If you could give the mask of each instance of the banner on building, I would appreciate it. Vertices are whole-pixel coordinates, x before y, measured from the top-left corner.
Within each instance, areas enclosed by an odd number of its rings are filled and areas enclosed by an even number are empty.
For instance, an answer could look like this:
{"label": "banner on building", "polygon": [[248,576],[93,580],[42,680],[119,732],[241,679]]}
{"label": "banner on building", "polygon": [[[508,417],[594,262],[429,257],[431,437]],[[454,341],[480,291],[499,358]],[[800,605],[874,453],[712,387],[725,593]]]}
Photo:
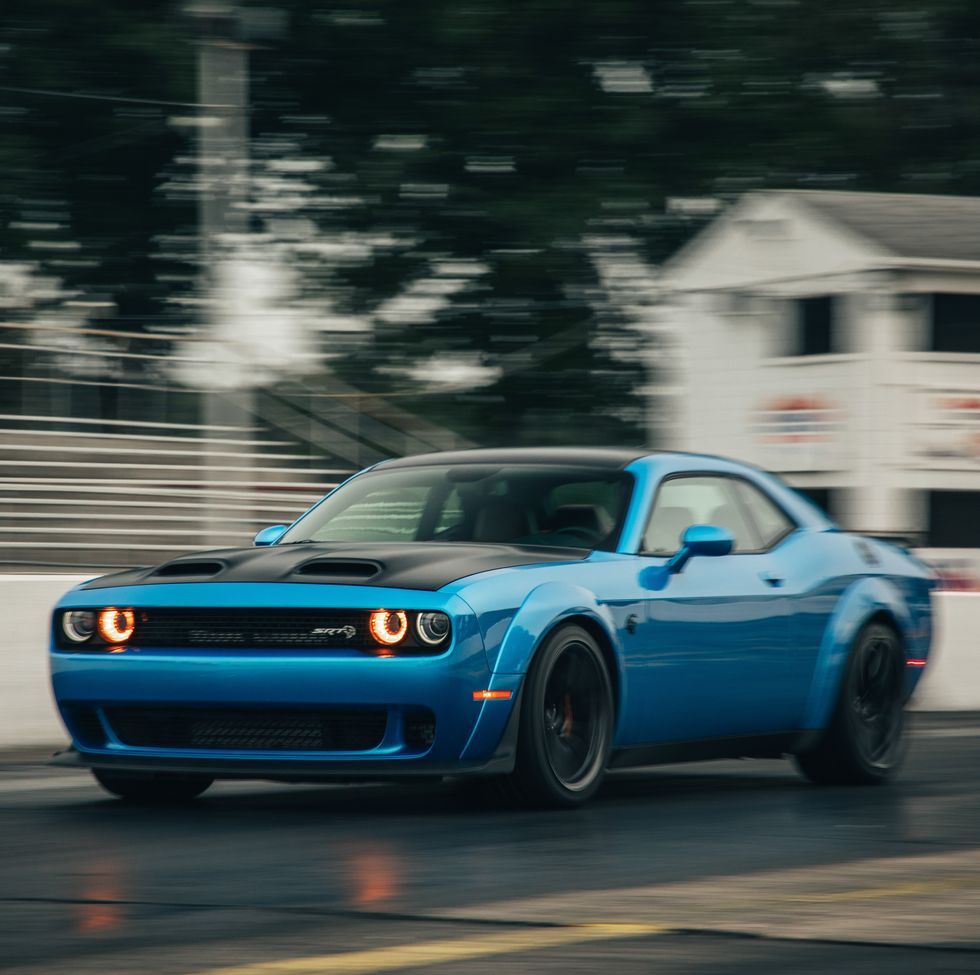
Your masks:
{"label": "banner on building", "polygon": [[777,395],[762,402],[754,410],[751,423],[755,440],[762,449],[764,466],[777,471],[807,470],[814,471],[840,469],[843,462],[841,436],[844,426],[844,413],[837,403],[827,397],[817,394]]}
{"label": "banner on building", "polygon": [[980,391],[923,391],[918,394],[917,415],[912,452],[921,464],[933,467],[940,460],[944,468],[976,470],[980,465]]}

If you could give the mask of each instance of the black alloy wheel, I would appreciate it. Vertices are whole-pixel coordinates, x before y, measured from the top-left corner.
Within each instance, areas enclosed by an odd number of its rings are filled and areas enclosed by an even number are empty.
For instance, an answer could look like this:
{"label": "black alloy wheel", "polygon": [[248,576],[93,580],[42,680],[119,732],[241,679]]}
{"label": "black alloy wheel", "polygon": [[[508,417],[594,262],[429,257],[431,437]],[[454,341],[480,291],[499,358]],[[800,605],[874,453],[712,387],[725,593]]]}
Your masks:
{"label": "black alloy wheel", "polygon": [[904,664],[896,650],[894,634],[884,627],[875,627],[855,649],[850,707],[855,747],[863,762],[872,767],[890,767],[900,743],[903,722],[902,693]]}
{"label": "black alloy wheel", "polygon": [[555,806],[573,806],[582,804],[596,792],[602,781],[611,746],[614,714],[612,687],[606,663],[594,638],[580,626],[566,625],[556,630],[536,654],[527,678],[521,702],[521,721],[516,765],[511,782],[525,802]]}
{"label": "black alloy wheel", "polygon": [[864,627],[854,643],[831,724],[817,745],[809,751],[796,756],[797,765],[808,778],[817,783],[838,784],[878,783],[889,779],[901,764],[906,748],[904,733],[904,655],[898,635],[891,626],[876,622]]}

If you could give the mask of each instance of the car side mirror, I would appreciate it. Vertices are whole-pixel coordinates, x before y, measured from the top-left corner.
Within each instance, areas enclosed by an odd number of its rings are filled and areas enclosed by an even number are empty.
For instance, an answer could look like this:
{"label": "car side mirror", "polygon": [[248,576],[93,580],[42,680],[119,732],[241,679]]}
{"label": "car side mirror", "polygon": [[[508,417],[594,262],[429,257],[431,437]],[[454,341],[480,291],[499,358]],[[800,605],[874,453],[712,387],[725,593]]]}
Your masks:
{"label": "car side mirror", "polygon": [[679,573],[690,558],[696,556],[727,556],[734,548],[734,538],[731,532],[722,527],[710,525],[692,525],[686,529],[682,537],[682,545],[678,552],[668,561],[667,568],[672,573]]}
{"label": "car side mirror", "polygon": [[253,543],[254,546],[270,546],[275,544],[287,530],[289,526],[285,525],[276,525],[262,529],[254,536]]}

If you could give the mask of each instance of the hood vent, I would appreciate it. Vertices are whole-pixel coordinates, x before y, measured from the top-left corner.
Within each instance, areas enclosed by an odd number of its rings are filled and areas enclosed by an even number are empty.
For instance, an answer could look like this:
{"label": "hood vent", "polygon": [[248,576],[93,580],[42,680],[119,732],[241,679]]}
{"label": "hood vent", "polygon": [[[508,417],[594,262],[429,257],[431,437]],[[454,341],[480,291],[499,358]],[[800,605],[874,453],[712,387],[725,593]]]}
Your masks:
{"label": "hood vent", "polygon": [[303,564],[296,569],[294,575],[312,576],[322,579],[335,580],[340,583],[352,583],[365,582],[377,576],[382,570],[382,566],[378,562],[329,559],[314,559]]}
{"label": "hood vent", "polygon": [[155,577],[193,577],[198,578],[214,576],[221,572],[225,567],[224,563],[212,560],[186,560],[171,562],[163,565],[154,570],[151,575]]}

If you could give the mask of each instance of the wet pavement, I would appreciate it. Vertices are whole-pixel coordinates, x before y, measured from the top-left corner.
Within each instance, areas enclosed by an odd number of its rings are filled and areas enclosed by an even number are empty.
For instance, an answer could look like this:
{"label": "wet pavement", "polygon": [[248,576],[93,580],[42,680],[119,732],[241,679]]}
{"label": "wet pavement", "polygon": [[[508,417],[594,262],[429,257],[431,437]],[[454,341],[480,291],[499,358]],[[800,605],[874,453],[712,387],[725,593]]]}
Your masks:
{"label": "wet pavement", "polygon": [[485,808],[456,783],[316,787],[250,783],[219,784],[190,806],[156,808],[130,805],[107,798],[85,774],[41,767],[27,754],[0,756],[0,970],[21,973],[236,973],[240,975],[391,971],[488,972],[980,972],[980,718],[973,716],[917,719],[906,767],[896,784],[883,788],[816,788],[803,781],[786,761],[724,762],[617,773],[590,807],[570,813]]}

